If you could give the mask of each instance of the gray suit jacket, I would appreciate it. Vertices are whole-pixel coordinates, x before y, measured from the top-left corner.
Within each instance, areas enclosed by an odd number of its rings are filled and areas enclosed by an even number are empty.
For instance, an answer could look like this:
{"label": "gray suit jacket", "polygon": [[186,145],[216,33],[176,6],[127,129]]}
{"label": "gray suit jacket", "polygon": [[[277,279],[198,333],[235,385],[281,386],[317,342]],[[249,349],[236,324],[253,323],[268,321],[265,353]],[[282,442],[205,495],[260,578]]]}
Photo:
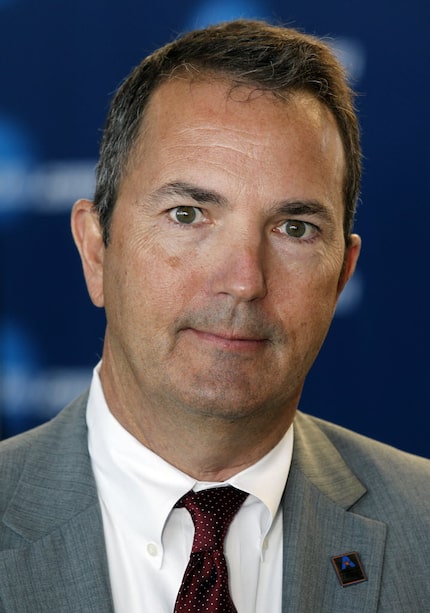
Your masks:
{"label": "gray suit jacket", "polygon": [[[284,547],[283,611],[287,613],[428,613],[430,609],[430,461],[411,456],[299,412],[295,422],[295,446],[291,469],[283,499]],[[101,515],[87,447],[85,415],[86,399],[85,394],[48,423],[33,431],[3,442],[0,447],[0,613],[113,613]],[[342,587],[330,558],[357,551],[368,581]]]}

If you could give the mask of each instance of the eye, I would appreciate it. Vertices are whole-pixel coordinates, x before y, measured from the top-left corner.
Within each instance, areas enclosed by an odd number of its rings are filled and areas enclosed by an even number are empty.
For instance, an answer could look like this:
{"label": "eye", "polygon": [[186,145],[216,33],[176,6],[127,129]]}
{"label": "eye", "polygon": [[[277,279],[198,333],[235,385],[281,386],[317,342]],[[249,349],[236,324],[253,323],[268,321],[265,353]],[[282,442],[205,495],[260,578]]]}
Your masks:
{"label": "eye", "polygon": [[191,206],[178,206],[168,211],[170,218],[174,221],[180,224],[189,225],[197,221],[201,221],[203,217],[202,211],[199,208]]}
{"label": "eye", "polygon": [[285,234],[292,238],[301,239],[309,239],[313,237],[317,230],[316,226],[310,223],[299,220],[289,220],[280,225],[277,229],[280,233]]}

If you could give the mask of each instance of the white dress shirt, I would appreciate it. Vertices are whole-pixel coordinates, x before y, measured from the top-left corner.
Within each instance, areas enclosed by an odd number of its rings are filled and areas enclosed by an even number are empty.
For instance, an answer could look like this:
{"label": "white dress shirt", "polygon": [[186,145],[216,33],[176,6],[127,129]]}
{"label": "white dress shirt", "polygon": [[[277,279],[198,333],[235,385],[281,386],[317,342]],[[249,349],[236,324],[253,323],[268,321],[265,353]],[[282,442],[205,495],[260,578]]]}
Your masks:
{"label": "white dress shirt", "polygon": [[[194,528],[191,517],[185,508],[173,509],[175,502],[191,489],[199,490],[219,484],[200,482],[178,470],[137,441],[111,414],[106,403],[96,366],[91,385],[87,413],[89,451],[101,506],[111,585],[116,613],[141,613],[147,611],[158,613],[172,613],[176,598],[189,557],[193,540]],[[293,443],[292,426],[275,448],[254,465],[233,476],[226,482],[250,494],[233,520],[225,541],[225,553],[228,563],[231,595],[239,613],[279,613],[281,609],[282,583],[282,511],[279,505],[290,467]]]}

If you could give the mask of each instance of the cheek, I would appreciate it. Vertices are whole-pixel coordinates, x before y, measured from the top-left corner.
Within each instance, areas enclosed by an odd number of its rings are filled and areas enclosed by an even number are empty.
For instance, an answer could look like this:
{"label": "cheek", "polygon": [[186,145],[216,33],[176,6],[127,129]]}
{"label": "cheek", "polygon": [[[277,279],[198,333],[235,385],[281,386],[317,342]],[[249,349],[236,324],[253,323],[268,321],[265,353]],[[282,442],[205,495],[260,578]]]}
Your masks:
{"label": "cheek", "polygon": [[297,258],[287,257],[285,261],[278,259],[276,268],[272,267],[276,274],[271,274],[271,288],[281,294],[278,299],[282,300],[282,295],[296,298],[300,301],[309,301],[335,300],[343,262],[343,254],[341,250],[329,254],[325,252],[313,252],[309,257]]}
{"label": "cheek", "polygon": [[277,308],[278,316],[287,323],[288,328],[295,331],[308,341],[317,336],[324,337],[332,319],[336,305],[338,282],[340,271],[340,266],[312,266],[305,271],[300,268],[285,275],[285,282],[278,285],[276,290],[272,292],[271,304]]}
{"label": "cheek", "polygon": [[118,264],[118,259],[112,258],[112,266],[110,271],[111,279],[110,285],[112,302],[121,302],[120,308],[127,312],[128,319],[143,328],[151,326],[154,332],[159,328],[166,327],[184,310],[201,287],[202,280],[198,272],[198,266],[188,258],[183,258],[168,251],[154,241],[129,246],[128,252],[123,252],[121,259],[124,264]]}

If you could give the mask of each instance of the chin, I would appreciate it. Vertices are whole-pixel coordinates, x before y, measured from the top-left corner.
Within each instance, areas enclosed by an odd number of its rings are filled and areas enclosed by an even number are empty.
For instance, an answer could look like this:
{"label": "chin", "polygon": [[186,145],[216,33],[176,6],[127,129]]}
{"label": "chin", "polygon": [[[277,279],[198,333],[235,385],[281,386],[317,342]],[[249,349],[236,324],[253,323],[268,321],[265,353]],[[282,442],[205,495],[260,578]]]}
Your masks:
{"label": "chin", "polygon": [[235,393],[229,394],[228,390],[223,389],[221,393],[199,393],[195,395],[187,394],[182,400],[185,410],[197,416],[213,419],[224,420],[228,422],[234,422],[244,420],[261,415],[266,415],[273,412],[274,408],[274,404],[272,400],[268,398],[256,397],[251,393]]}

